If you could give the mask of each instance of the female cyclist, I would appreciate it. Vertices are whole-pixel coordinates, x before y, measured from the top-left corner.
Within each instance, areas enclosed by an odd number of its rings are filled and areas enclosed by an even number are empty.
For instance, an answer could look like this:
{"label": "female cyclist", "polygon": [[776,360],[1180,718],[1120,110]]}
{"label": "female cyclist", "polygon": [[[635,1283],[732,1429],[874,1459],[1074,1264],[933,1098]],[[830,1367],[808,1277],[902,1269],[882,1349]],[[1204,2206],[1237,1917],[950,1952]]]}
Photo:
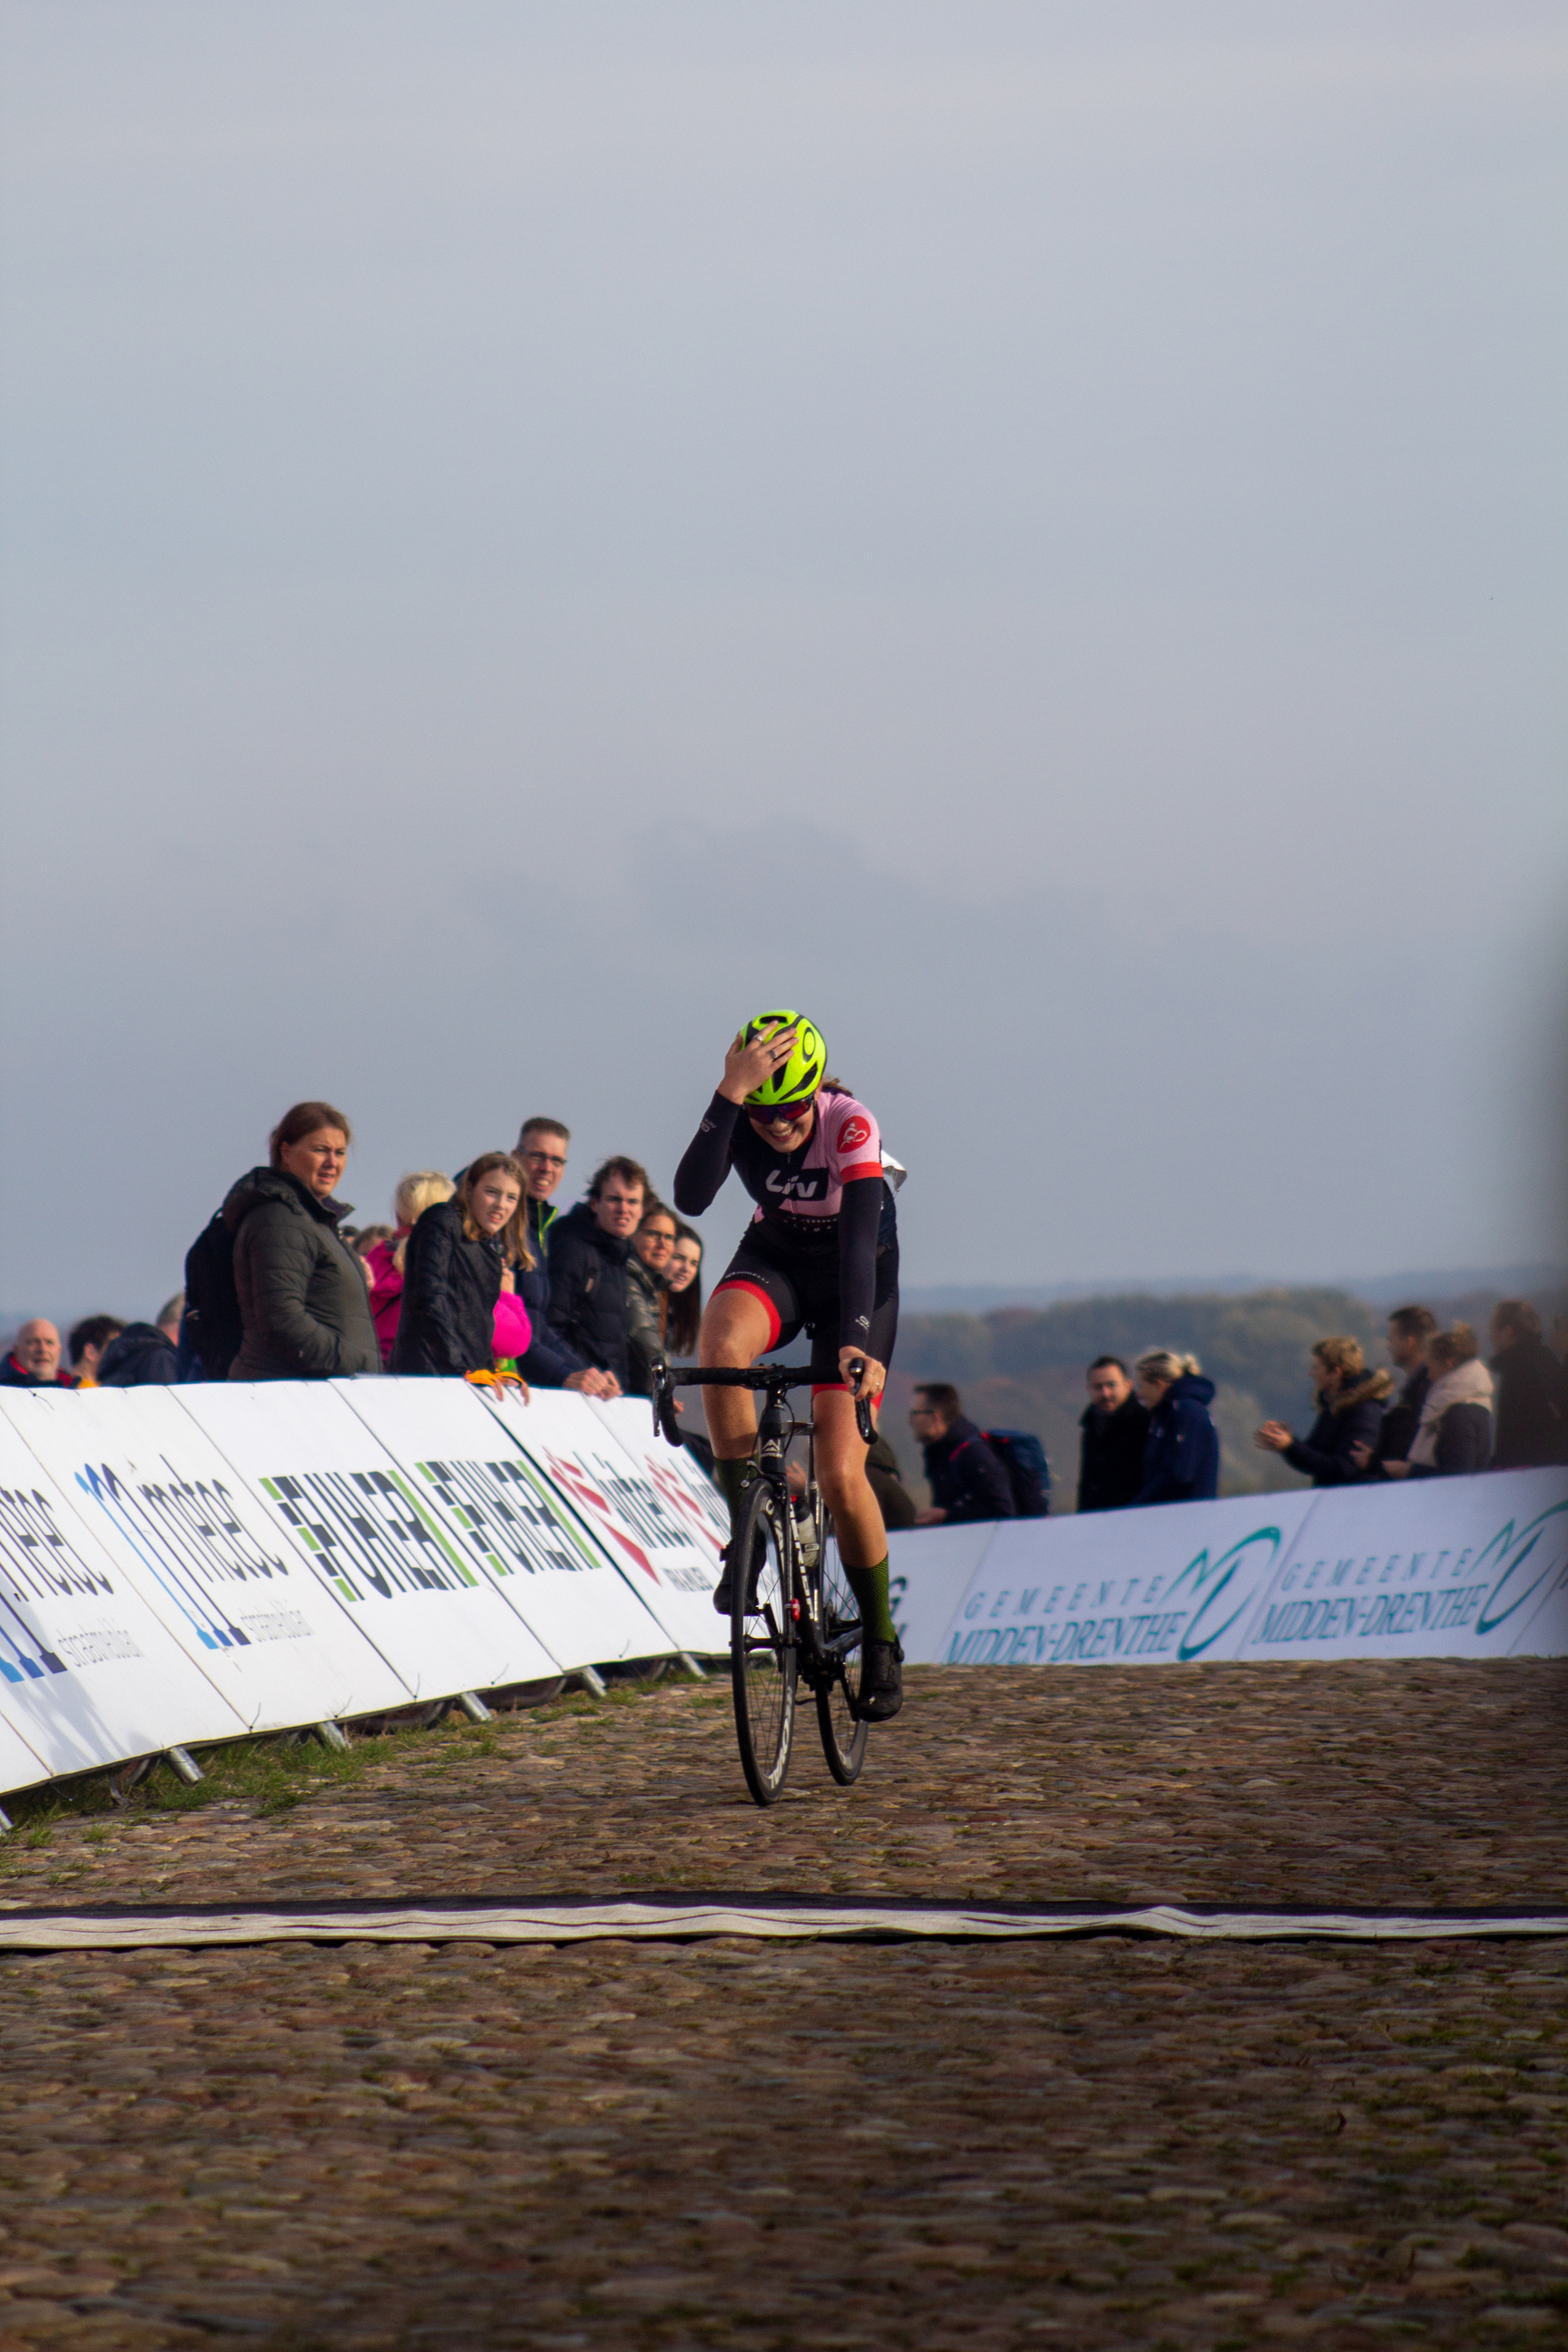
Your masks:
{"label": "female cyclist", "polygon": [[[867,1108],[826,1076],[826,1047],[813,1024],[791,1010],[760,1014],[738,1034],[725,1056],[723,1077],[677,1171],[673,1198],[682,1215],[701,1214],[733,1168],[757,1205],[751,1224],[709,1303],[700,1328],[700,1360],[705,1366],[745,1368],[805,1328],[811,1338],[816,1472],[846,1572],[862,1613],[862,1669],[857,1712],[868,1720],[887,1720],[901,1707],[901,1654],[889,1606],[887,1538],[857,1425],[854,1396],[876,1400],[884,1386],[898,1322],[898,1246],[892,1191],[884,1178],[878,1126]],[[736,1524],[756,1431],[750,1392],[717,1388],[703,1391],[717,1477]],[[731,1609],[729,1563],[713,1601],[722,1615]],[[864,1368],[854,1383],[848,1367],[858,1359]]]}

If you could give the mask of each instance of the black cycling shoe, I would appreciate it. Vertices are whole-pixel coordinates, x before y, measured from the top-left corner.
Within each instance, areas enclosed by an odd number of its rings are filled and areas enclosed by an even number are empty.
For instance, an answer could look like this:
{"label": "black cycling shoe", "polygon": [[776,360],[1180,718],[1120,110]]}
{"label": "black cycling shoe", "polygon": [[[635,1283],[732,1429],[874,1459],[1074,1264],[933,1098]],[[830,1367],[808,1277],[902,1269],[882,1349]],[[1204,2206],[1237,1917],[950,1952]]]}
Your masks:
{"label": "black cycling shoe", "polygon": [[722,1564],[721,1579],[711,1596],[713,1608],[723,1618],[729,1619],[732,1612],[733,1594],[731,1554],[732,1546],[725,1545],[721,1555]]}
{"label": "black cycling shoe", "polygon": [[887,1721],[900,1713],[903,1701],[901,1680],[902,1650],[898,1642],[868,1641],[863,1647],[859,1690],[855,1707],[857,1719],[868,1722]]}
{"label": "black cycling shoe", "polygon": [[[720,1580],[712,1594],[712,1603],[716,1612],[726,1618],[731,1616],[733,1599],[731,1559],[732,1542],[723,1548],[721,1557],[723,1563]],[[757,1588],[760,1577],[760,1565],[754,1571],[748,1603],[749,1611],[754,1612],[757,1604]]]}

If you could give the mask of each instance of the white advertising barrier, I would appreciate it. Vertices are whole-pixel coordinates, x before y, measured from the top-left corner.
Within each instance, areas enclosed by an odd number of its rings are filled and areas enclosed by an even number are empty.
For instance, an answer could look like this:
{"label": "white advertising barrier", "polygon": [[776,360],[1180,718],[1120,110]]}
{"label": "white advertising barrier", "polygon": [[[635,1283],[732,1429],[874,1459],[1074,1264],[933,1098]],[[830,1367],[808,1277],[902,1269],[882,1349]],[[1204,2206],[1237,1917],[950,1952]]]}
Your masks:
{"label": "white advertising barrier", "polygon": [[676,1651],[712,1654],[728,1645],[724,1627],[711,1608],[710,1594],[718,1580],[721,1536],[702,1533],[675,1451],[658,1440],[666,1461],[650,1461],[652,1412],[645,1401],[626,1400],[605,1407],[568,1391],[535,1391],[527,1408],[501,1397],[492,1408],[525,1453],[543,1470],[642,1600]]}
{"label": "white advertising barrier", "polygon": [[984,1522],[905,1531],[889,1535],[889,1597],[899,1640],[908,1662],[929,1662],[943,1655],[947,1634],[999,1523]]}
{"label": "white advertising barrier", "polygon": [[331,1381],[193,1384],[173,1391],[417,1699],[435,1699],[469,1689],[552,1678],[559,1666],[480,1566],[472,1566],[446,1526],[441,1509],[420,1493]]}
{"label": "white advertising barrier", "polygon": [[1568,1472],[1542,1469],[1322,1491],[1270,1587],[1252,1611],[1234,1655],[1243,1657],[1568,1655]]}
{"label": "white advertising barrier", "polygon": [[469,1563],[493,1578],[511,1605],[563,1670],[670,1654],[675,1645],[544,1474],[513,1440],[505,1421],[489,1410],[474,1388],[458,1380],[390,1379],[343,1382],[342,1395],[443,1518]]}
{"label": "white advertising barrier", "polygon": [[222,1740],[243,1735],[247,1725],[132,1587],[20,1432],[41,1424],[44,1398],[37,1391],[0,1391],[0,1710],[11,1735],[0,1747],[0,1768],[11,1771],[17,1745],[40,1759],[33,1769],[21,1765],[10,1785],[80,1771],[193,1741]]}
{"label": "white advertising barrier", "polygon": [[[1137,1510],[998,1522],[942,1642],[929,1655],[946,1663],[1047,1664],[1189,1662],[1234,1656],[1253,1605],[1269,1588],[1316,1499],[1310,1490]],[[913,1531],[900,1538],[900,1569],[922,1536]]]}
{"label": "white advertising barrier", "polygon": [[[940,1635],[911,1654],[929,1663],[1153,1664],[1288,1656],[1568,1654],[1568,1472],[1554,1470],[1276,1495],[1063,1518],[996,1523],[961,1601]],[[893,1567],[924,1600],[926,1625],[940,1612],[940,1565],[921,1566],[925,1531],[893,1538]]]}
{"label": "white advertising barrier", "polygon": [[412,1694],[353,1620],[343,1601],[319,1579],[168,1387],[146,1386],[86,1391],[35,1391],[36,1407],[20,1425],[40,1461],[93,1528],[118,1571],[228,1699],[250,1731],[276,1729],[405,1706]]}

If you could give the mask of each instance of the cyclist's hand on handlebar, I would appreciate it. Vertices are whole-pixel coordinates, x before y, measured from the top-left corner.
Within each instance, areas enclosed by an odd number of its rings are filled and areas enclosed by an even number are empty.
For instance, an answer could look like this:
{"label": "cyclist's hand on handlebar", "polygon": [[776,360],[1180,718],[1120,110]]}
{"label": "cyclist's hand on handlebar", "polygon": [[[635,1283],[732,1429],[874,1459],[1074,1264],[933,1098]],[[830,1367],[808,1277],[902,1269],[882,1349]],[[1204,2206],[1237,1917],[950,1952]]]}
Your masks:
{"label": "cyclist's hand on handlebar", "polygon": [[746,1045],[743,1032],[738,1034],[726,1055],[723,1077],[719,1091],[727,1099],[741,1104],[748,1096],[763,1087],[793,1052],[797,1032],[794,1027],[776,1026],[764,1036]]}
{"label": "cyclist's hand on handlebar", "polygon": [[[854,1396],[873,1402],[880,1396],[886,1381],[886,1368],[857,1347],[846,1347],[839,1349],[838,1361],[840,1376]],[[858,1381],[851,1368],[859,1364],[860,1376]]]}

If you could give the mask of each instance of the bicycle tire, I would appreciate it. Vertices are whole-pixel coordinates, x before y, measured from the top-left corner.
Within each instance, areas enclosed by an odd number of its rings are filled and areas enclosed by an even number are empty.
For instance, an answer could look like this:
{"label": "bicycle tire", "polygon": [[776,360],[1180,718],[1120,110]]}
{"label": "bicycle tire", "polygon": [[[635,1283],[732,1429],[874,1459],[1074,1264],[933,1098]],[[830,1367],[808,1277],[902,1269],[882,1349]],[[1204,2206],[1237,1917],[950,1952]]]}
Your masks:
{"label": "bicycle tire", "polygon": [[794,1735],[798,1663],[793,1608],[792,1549],[781,1534],[780,1509],[772,1489],[760,1478],[749,1488],[732,1542],[731,1679],[738,1746],[746,1783],[756,1804],[765,1808],[778,1801],[787,1777]]}
{"label": "bicycle tire", "polygon": [[[858,1642],[844,1656],[845,1677],[820,1682],[816,1695],[819,1733],[827,1767],[836,1782],[847,1787],[858,1780],[865,1764],[869,1726],[855,1717],[851,1698],[860,1678],[861,1646]],[[846,1577],[830,1520],[819,1506],[818,1597],[824,1642],[831,1642],[845,1626],[858,1620],[861,1611]]]}

